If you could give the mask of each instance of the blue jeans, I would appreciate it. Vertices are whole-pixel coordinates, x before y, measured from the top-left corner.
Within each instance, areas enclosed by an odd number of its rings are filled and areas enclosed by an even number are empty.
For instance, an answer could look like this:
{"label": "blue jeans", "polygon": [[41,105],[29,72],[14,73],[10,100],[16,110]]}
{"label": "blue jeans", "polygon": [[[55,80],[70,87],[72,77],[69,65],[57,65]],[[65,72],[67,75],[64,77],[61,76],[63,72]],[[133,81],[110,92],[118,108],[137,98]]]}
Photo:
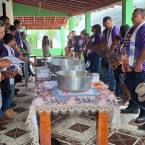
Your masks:
{"label": "blue jeans", "polygon": [[[30,63],[28,63],[28,72],[31,73],[32,72],[30,67]],[[25,56],[29,61],[30,59],[29,55],[25,54]]]}
{"label": "blue jeans", "polygon": [[5,80],[7,84],[11,91],[11,94],[8,95],[3,93],[2,95],[2,99],[4,110],[8,110],[8,109],[12,108],[12,101],[14,94],[14,85],[10,85],[10,83],[9,78],[6,78]]}
{"label": "blue jeans", "polygon": [[102,67],[103,73],[103,82],[105,83],[109,83],[109,88],[115,90],[116,90],[116,83],[114,73],[112,69],[111,70],[110,65],[111,59],[109,59],[109,68]]}
{"label": "blue jeans", "polygon": [[99,63],[100,61],[100,55],[96,54],[96,52],[93,53],[88,55],[88,61],[90,61],[90,65],[89,70],[90,68],[90,73],[100,73]]}
{"label": "blue jeans", "polygon": [[129,102],[129,107],[138,108],[139,106],[142,112],[143,110],[145,114],[145,101],[141,102],[138,101],[138,95],[135,91],[136,87],[141,83],[144,83],[145,81],[145,73],[141,72],[137,72],[134,71],[126,73],[126,77],[125,82],[131,94],[131,98]]}
{"label": "blue jeans", "polygon": [[119,78],[117,74],[116,75],[116,71],[114,71],[114,75],[116,83],[115,93],[118,94],[121,92],[121,83]]}
{"label": "blue jeans", "polygon": [[1,108],[0,111],[0,119],[3,115],[3,112]]}

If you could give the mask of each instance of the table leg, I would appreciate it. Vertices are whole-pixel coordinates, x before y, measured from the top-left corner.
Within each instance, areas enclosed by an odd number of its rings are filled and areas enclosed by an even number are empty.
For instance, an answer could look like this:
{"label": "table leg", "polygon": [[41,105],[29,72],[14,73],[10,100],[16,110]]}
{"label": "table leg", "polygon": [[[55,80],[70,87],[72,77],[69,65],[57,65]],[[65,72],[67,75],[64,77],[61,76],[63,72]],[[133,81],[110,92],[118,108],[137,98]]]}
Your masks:
{"label": "table leg", "polygon": [[43,145],[51,145],[51,114],[47,115],[44,111],[40,116],[40,144]]}
{"label": "table leg", "polygon": [[34,62],[36,65],[36,57],[38,56],[35,56],[34,58]]}
{"label": "table leg", "polygon": [[106,113],[102,113],[102,114],[98,112],[97,111],[96,126],[96,145],[108,145],[108,114]]}

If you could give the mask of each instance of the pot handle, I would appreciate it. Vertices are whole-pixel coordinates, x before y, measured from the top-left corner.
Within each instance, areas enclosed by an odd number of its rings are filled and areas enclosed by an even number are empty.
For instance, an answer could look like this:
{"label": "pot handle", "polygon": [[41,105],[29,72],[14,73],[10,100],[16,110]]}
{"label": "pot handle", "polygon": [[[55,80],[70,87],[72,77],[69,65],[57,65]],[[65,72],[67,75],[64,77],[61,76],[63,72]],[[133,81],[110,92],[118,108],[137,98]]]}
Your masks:
{"label": "pot handle", "polygon": [[56,76],[57,78],[58,75],[51,72],[50,73],[51,76]]}

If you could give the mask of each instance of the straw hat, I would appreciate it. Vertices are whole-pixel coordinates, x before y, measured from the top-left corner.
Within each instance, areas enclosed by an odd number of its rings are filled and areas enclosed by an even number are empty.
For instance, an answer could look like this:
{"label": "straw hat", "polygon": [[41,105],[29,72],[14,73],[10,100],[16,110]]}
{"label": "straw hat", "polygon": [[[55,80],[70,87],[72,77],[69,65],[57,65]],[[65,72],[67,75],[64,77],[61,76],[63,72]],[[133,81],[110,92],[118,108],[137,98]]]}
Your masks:
{"label": "straw hat", "polygon": [[138,95],[138,100],[141,102],[145,101],[145,83],[141,83],[136,87],[135,91]]}

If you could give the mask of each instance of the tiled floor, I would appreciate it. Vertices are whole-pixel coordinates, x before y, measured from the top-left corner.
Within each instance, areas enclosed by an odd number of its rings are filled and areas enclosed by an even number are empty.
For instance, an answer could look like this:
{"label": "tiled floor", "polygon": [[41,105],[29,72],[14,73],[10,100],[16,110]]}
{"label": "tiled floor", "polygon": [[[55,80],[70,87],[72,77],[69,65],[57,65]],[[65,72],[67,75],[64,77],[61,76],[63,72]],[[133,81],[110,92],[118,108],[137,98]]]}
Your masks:
{"label": "tiled floor", "polygon": [[[95,115],[90,113],[90,114],[81,113],[81,114],[74,115],[66,114],[58,114],[56,117],[53,113],[51,117],[52,125],[52,137],[56,138],[57,139],[61,142],[61,145],[92,145],[96,144],[96,117]],[[18,117],[13,120],[13,121],[4,125],[8,128],[6,129],[8,129],[6,133],[0,135],[0,145],[30,145],[32,141],[30,137],[29,136],[29,131],[27,130],[27,126],[25,123],[28,113],[29,109],[29,105],[31,104],[33,98],[34,84],[34,78],[31,77],[30,80],[29,85],[27,89],[25,89],[24,84],[23,82],[18,84],[17,84],[16,88],[19,88],[20,90],[18,95],[14,97],[14,101],[17,105],[14,109],[15,111],[20,113]],[[134,119],[139,115],[125,114],[121,114],[121,125],[122,123],[121,129],[117,132],[109,132],[109,145],[145,145],[145,131],[141,131],[137,129],[138,124],[134,123]],[[120,106],[120,108],[125,108],[124,106]],[[39,123],[39,118],[38,120],[38,125]]]}

